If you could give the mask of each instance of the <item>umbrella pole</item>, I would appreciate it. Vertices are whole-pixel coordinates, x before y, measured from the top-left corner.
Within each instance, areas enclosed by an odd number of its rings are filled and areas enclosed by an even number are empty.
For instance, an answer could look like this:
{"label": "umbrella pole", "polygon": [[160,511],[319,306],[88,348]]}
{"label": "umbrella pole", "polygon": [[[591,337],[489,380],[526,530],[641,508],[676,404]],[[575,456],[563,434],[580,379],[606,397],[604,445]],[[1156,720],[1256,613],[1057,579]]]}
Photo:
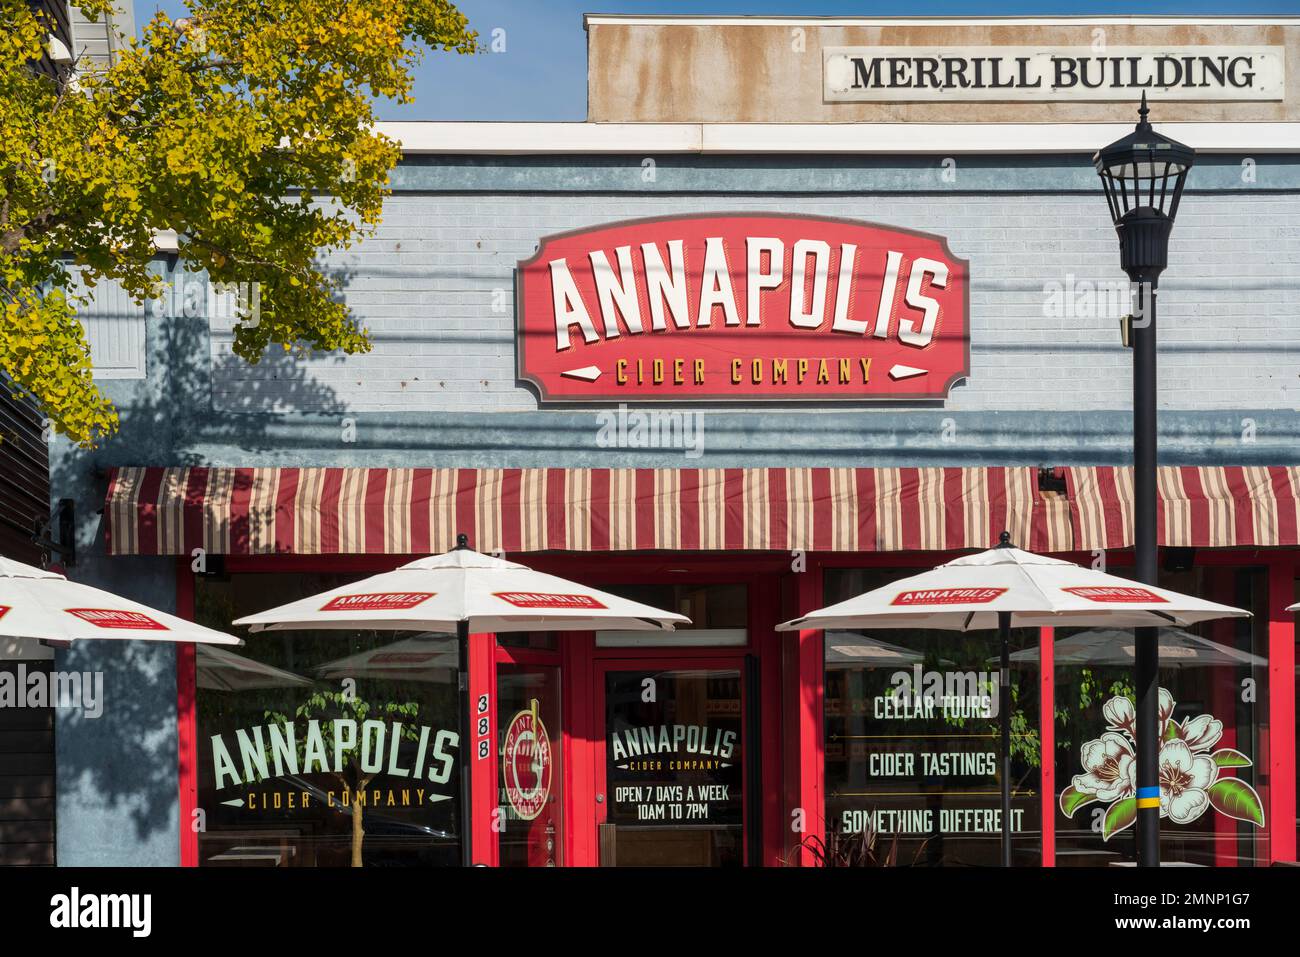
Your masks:
{"label": "umbrella pole", "polygon": [[1001,741],[1001,863],[1003,867],[1011,867],[1011,824],[1010,820],[1011,772],[1010,747],[1010,712],[1011,702],[1009,674],[1010,670],[1009,645],[1011,616],[1009,612],[999,612],[999,626],[1001,650],[999,693],[999,706]]}
{"label": "umbrella pole", "polygon": [[458,680],[459,686],[461,737],[461,754],[460,785],[462,865],[473,866],[471,778],[472,759],[469,744],[473,739],[473,717],[471,713],[469,677],[469,622],[465,618],[457,622],[457,634],[460,664]]}

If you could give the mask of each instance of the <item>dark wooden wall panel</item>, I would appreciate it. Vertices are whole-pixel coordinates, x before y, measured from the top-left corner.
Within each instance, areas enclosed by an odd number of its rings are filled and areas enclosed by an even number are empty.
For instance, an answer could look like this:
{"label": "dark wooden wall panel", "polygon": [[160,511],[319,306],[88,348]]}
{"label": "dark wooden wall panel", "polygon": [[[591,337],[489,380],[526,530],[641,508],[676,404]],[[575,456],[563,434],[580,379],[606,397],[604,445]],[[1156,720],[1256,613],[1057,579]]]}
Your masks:
{"label": "dark wooden wall panel", "polygon": [[[74,44],[72,36],[70,11],[65,0],[29,0],[29,7],[40,15],[43,15],[45,22],[51,29],[51,33],[72,52]],[[57,68],[47,54],[32,66],[37,70],[52,78],[58,78]]]}
{"label": "dark wooden wall panel", "polygon": [[42,418],[28,401],[11,398],[9,383],[0,376],[0,554],[30,564],[39,564],[40,551],[31,541],[34,521],[48,518],[50,511],[50,490],[48,448],[42,437]]}
{"label": "dark wooden wall panel", "polygon": [[[0,866],[54,865],[55,860],[55,800],[54,717],[52,708],[0,708]],[[28,675],[38,671],[50,674],[51,661],[0,661],[0,672],[16,674],[19,664],[24,665]]]}

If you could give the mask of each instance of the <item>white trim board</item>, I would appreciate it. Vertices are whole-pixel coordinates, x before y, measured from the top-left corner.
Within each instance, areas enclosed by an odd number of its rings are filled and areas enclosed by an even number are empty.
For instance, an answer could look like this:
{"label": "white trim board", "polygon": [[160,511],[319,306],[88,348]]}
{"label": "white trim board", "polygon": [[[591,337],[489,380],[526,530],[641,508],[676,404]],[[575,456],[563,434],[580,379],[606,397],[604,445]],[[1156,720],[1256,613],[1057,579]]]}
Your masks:
{"label": "white trim board", "polygon": [[1246,16],[1226,16],[1134,15],[1090,16],[1086,15],[1031,17],[1021,16],[957,17],[928,17],[758,16],[734,15],[730,16],[585,14],[584,25],[666,26],[789,26],[803,23],[825,27],[964,26],[1079,26],[1100,25],[1169,26],[1197,25],[1214,26],[1283,26],[1300,24],[1300,18],[1272,15]]}
{"label": "white trim board", "polygon": [[[843,124],[652,123],[528,122],[408,122],[379,122],[378,131],[397,140],[406,154],[499,155],[618,155],[725,154],[990,155],[1074,153],[1092,155],[1099,147],[1132,131],[1133,123],[1008,124],[847,123]],[[1160,130],[1204,153],[1300,153],[1300,123],[1264,122],[1172,122],[1159,124]]]}

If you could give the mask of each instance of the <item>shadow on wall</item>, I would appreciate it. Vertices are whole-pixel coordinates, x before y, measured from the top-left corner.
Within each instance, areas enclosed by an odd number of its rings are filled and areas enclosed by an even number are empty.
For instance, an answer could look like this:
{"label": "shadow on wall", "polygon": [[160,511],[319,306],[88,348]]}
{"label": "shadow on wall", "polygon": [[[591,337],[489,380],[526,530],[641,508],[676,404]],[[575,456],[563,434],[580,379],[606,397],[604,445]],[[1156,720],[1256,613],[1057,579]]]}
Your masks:
{"label": "shadow on wall", "polygon": [[[112,395],[122,416],[122,429],[96,458],[116,465],[139,464],[193,465],[204,464],[199,450],[211,446],[232,446],[251,453],[275,447],[266,430],[286,415],[302,413],[341,417],[348,408],[331,387],[310,377],[311,367],[297,354],[273,345],[266,350],[253,377],[247,374],[250,364],[226,349],[214,356],[210,323],[228,327],[228,322],[215,323],[207,314],[215,307],[209,296],[202,315],[188,316],[180,311],[149,319],[148,342],[150,357],[146,381],[124,395]],[[213,381],[239,378],[242,385],[238,399],[218,413],[213,404]],[[353,275],[350,271],[338,270],[331,272],[345,290]],[[173,280],[176,285],[205,281],[181,273]]]}
{"label": "shadow on wall", "polygon": [[[208,383],[209,396],[213,380],[233,386],[222,395],[222,410],[211,414],[213,418],[224,415],[236,415],[242,419],[246,414],[275,415],[298,412],[324,416],[343,417],[349,408],[333,388],[318,380],[309,378],[308,373],[314,367],[307,364],[303,356],[293,351],[285,352],[280,346],[271,346],[255,368],[232,352],[224,351],[212,359],[211,377]],[[250,430],[250,437],[254,442],[261,438],[255,430]],[[345,357],[333,354],[332,361],[342,364]],[[238,435],[228,437],[243,438],[242,429]]]}
{"label": "shadow on wall", "polygon": [[[83,684],[103,690],[97,703],[82,693],[83,707],[56,710],[57,864],[68,866],[134,865],[171,867],[179,863],[179,798],[175,646],[168,642],[84,642],[56,651],[55,669],[82,674]],[[266,428],[285,413],[255,411],[268,405],[255,394],[246,401],[251,413],[213,415],[211,402],[213,357],[207,316],[150,315],[146,323],[146,379],[105,381],[100,384],[120,410],[121,430],[94,451],[77,450],[60,437],[51,448],[51,499],[72,498],[76,501],[78,562],[68,577],[174,613],[180,560],[173,557],[107,556],[101,511],[112,465],[204,465],[203,449],[211,443],[234,445],[251,453],[273,447]],[[272,364],[273,376],[267,384],[280,408],[342,414],[346,408],[328,388],[308,379],[303,363],[277,349],[263,361]],[[221,362],[244,362],[236,356],[225,355]]]}
{"label": "shadow on wall", "polygon": [[[332,387],[309,376],[323,360],[342,365],[347,357],[342,353],[304,353],[273,344],[267,348],[256,366],[229,351],[233,341],[229,321],[222,321],[220,332],[209,338],[206,323],[201,330],[203,342],[177,342],[173,361],[184,364],[175,373],[185,377],[198,367],[202,381],[193,383],[201,388],[208,419],[216,419],[223,415],[234,415],[240,418],[245,414],[274,415],[296,413],[338,417],[347,413],[347,405]],[[355,270],[341,267],[325,269],[326,273],[340,284],[335,301],[342,302],[342,292],[350,286],[356,275]],[[217,382],[229,388],[221,396],[221,410],[217,413],[215,390]],[[220,353],[214,354],[208,344],[212,339],[222,347]],[[211,357],[210,365],[202,360]],[[252,438],[257,439],[255,428]]]}
{"label": "shadow on wall", "polygon": [[[60,672],[81,674],[83,708],[60,708],[55,715],[57,864],[69,866],[134,865],[170,866],[179,863],[179,830],[176,715],[175,649],[171,644],[139,642],[81,643],[56,652],[55,666]],[[162,575],[148,575],[154,586],[161,584]]]}

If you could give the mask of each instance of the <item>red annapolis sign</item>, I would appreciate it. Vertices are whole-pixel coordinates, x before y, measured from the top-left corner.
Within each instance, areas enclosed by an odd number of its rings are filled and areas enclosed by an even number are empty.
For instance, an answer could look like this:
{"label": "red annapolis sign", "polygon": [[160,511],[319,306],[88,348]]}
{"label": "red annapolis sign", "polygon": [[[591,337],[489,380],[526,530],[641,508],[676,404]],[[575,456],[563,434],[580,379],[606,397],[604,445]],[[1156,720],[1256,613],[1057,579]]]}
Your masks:
{"label": "red annapolis sign", "polygon": [[519,263],[517,298],[518,376],[536,387],[543,402],[710,399],[795,401],[944,398],[954,383],[969,374],[968,263],[952,255],[944,237],[847,220],[779,214],[713,214],[621,222],[544,238],[535,256]]}

